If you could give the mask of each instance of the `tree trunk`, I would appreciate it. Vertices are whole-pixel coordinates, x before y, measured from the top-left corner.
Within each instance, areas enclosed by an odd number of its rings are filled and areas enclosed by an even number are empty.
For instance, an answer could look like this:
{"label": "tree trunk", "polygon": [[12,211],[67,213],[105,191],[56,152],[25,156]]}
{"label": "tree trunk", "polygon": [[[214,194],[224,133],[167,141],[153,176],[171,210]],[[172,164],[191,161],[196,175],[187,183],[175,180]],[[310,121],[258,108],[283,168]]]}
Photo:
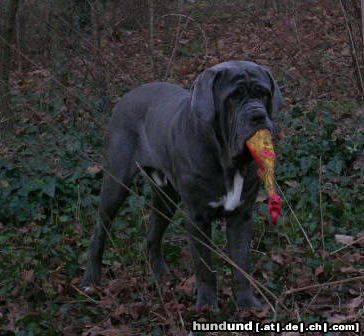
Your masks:
{"label": "tree trunk", "polygon": [[53,82],[51,94],[53,98],[52,102],[53,108],[58,113],[70,113],[67,88],[68,90],[71,71],[69,70],[70,62],[70,50],[73,44],[72,17],[72,7],[68,0],[56,0],[51,1],[50,12],[50,19],[49,19],[51,31],[50,36],[50,53],[52,68],[52,73],[55,79]]}
{"label": "tree trunk", "polygon": [[94,38],[95,48],[94,58],[94,62],[96,66],[95,71],[95,84],[98,98],[97,107],[98,111],[103,115],[107,115],[111,110],[111,103],[108,91],[108,81],[106,67],[107,69],[107,64],[105,64],[102,53],[101,38],[101,14],[100,14],[102,10],[101,5],[102,4],[95,0],[93,8],[93,22],[92,22]]}
{"label": "tree trunk", "polygon": [[52,90],[53,102],[53,109],[59,113],[63,113],[70,117],[75,126],[79,118],[79,113],[77,108],[75,108],[75,97],[69,91],[75,78],[72,69],[73,59],[81,57],[82,53],[81,42],[88,39],[82,35],[91,32],[92,24],[91,2],[87,0],[53,0],[50,7],[51,47],[51,60],[52,68],[55,79]]}
{"label": "tree trunk", "polygon": [[362,35],[363,47],[364,45],[364,0],[361,0],[361,14],[362,30]]}
{"label": "tree trunk", "polygon": [[348,38],[352,56],[353,62],[353,66],[358,88],[358,98],[364,102],[364,50],[363,25],[363,20],[362,16],[363,10],[362,6],[364,1],[362,0],[339,0],[344,17],[347,28],[348,34]]}
{"label": "tree trunk", "polygon": [[[74,23],[75,29],[79,32],[86,32],[90,29],[92,21],[90,0],[74,0],[73,6],[74,8]],[[94,1],[94,5],[96,5],[95,3]]]}
{"label": "tree trunk", "polygon": [[68,48],[70,45],[69,40],[72,35],[72,19],[70,7],[66,0],[57,0],[51,2],[51,6],[50,23],[52,31],[51,38],[51,54],[52,66],[54,74],[57,79],[62,85],[67,86],[68,82],[68,60],[69,62],[68,53]]}
{"label": "tree trunk", "polygon": [[6,130],[10,129],[12,125],[11,121],[12,115],[11,116],[10,95],[10,86],[9,82],[11,67],[11,47],[15,34],[16,16],[19,4],[19,0],[8,0],[8,2],[2,5],[6,8],[3,11],[4,15],[1,23],[0,32],[0,129]]}

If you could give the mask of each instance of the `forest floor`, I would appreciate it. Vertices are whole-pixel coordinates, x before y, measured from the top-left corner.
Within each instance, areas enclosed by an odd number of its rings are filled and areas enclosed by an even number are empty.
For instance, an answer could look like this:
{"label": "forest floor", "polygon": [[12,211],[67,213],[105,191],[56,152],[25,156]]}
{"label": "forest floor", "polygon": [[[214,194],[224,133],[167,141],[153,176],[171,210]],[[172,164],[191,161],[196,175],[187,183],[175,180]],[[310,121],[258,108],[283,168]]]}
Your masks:
{"label": "forest floor", "polygon": [[[105,254],[102,285],[90,293],[85,293],[80,286],[86,262],[90,236],[96,220],[98,196],[102,174],[100,163],[104,129],[108,116],[94,113],[93,89],[86,85],[69,87],[69,105],[51,100],[52,70],[29,61],[28,70],[14,75],[12,79],[13,102],[19,118],[12,137],[6,139],[0,149],[0,335],[187,335],[193,320],[204,321],[312,322],[344,323],[359,322],[363,331],[364,312],[363,149],[363,107],[355,101],[358,96],[345,24],[340,8],[325,0],[290,10],[279,11],[223,5],[194,4],[187,13],[193,20],[179,22],[184,31],[171,59],[178,22],[176,17],[168,16],[156,23],[153,63],[146,43],[149,39],[148,29],[128,29],[115,25],[102,31],[103,62],[113,102],[130,88],[149,81],[165,79],[190,87],[198,72],[211,65],[230,59],[252,60],[269,66],[285,92],[285,107],[280,119],[281,133],[277,148],[278,156],[277,181],[285,201],[282,219],[275,227],[268,223],[266,198],[263,193],[259,196],[255,213],[256,226],[252,246],[252,275],[259,283],[268,300],[263,311],[237,310],[230,289],[231,269],[220,257],[214,257],[219,279],[219,312],[196,312],[191,260],[182,226],[183,210],[178,211],[166,236],[164,251],[171,273],[162,283],[156,283],[151,275],[145,253],[145,232],[149,217],[150,185],[140,177],[135,182],[132,194],[116,219]],[[220,249],[226,250],[224,222],[214,223],[213,241]],[[75,58],[70,65],[78,84],[84,73],[79,59]],[[332,332],[326,335],[359,335],[354,332]],[[300,335],[293,331],[281,335]]]}

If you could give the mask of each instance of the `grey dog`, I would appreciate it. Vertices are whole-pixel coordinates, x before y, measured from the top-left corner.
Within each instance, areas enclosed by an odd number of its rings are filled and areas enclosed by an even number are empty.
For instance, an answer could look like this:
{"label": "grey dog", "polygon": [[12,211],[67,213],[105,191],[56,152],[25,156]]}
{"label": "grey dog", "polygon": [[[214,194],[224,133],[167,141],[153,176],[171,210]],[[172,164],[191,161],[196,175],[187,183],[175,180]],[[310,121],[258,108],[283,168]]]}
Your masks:
{"label": "grey dog", "polygon": [[[96,226],[91,245],[88,265],[85,275],[83,285],[97,284],[100,280],[102,258],[107,230],[126,196],[133,177],[142,167],[162,190],[153,192],[153,210],[147,236],[147,247],[153,273],[159,278],[167,269],[161,250],[162,237],[176,208],[169,201],[177,202],[181,200],[187,213],[185,227],[189,237],[196,279],[197,308],[207,305],[217,307],[217,280],[211,265],[211,221],[216,218],[226,217],[226,228],[229,254],[234,263],[242,269],[248,272],[248,261],[253,222],[252,211],[259,188],[257,166],[244,144],[258,129],[274,130],[273,119],[281,107],[282,99],[281,92],[267,68],[248,61],[229,61],[214,66],[202,72],[198,77],[190,91],[169,83],[158,82],[143,85],[127,93],[115,107],[108,126],[106,138],[105,169],[99,209],[100,220]],[[235,267],[233,271],[233,288],[236,301],[240,307],[260,307],[261,303],[255,296],[247,278]]]}

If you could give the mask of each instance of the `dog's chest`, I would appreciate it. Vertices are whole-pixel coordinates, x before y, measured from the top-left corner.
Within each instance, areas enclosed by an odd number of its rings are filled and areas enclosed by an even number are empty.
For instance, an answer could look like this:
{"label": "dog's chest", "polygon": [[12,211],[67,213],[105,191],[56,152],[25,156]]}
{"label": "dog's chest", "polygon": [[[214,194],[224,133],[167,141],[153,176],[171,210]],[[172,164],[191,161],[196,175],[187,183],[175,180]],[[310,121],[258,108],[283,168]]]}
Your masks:
{"label": "dog's chest", "polygon": [[213,201],[209,202],[209,206],[213,208],[224,207],[225,212],[226,211],[232,211],[236,209],[241,203],[241,197],[244,185],[244,179],[240,174],[239,172],[236,172],[234,176],[233,183],[231,187],[227,192],[227,194],[223,196],[217,201]]}

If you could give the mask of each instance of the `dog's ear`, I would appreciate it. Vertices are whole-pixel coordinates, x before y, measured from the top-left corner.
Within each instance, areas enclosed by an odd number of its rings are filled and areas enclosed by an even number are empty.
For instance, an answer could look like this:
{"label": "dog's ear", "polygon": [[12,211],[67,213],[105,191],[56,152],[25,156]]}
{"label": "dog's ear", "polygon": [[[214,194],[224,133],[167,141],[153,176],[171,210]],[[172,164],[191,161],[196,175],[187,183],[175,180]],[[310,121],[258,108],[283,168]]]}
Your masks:
{"label": "dog's ear", "polygon": [[216,108],[214,98],[214,87],[219,71],[210,68],[202,72],[197,78],[194,83],[192,88],[191,101],[191,109],[195,114],[198,118],[206,122],[212,122],[215,117]]}
{"label": "dog's ear", "polygon": [[272,94],[271,105],[271,112],[272,118],[273,120],[277,118],[278,114],[282,107],[283,103],[283,97],[280,89],[278,85],[274,79],[270,71],[267,67],[263,66],[263,67],[269,78],[271,83],[271,90]]}

